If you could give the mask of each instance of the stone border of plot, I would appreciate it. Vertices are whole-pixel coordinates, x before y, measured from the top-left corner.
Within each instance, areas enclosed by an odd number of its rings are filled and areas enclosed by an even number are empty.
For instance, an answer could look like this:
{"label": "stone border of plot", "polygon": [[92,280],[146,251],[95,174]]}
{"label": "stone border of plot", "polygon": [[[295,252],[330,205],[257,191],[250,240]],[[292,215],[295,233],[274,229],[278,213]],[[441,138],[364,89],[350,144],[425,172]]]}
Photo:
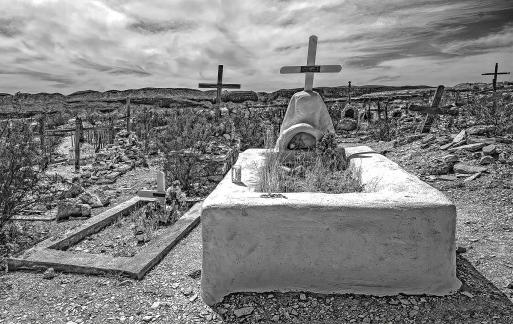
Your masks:
{"label": "stone border of plot", "polygon": [[58,237],[52,237],[42,242],[23,253],[21,256],[7,259],[8,270],[42,270],[52,267],[57,271],[98,275],[117,274],[141,280],[150,269],[161,261],[178,242],[200,223],[201,202],[197,203],[170,227],[146,246],[133,257],[117,257],[79,252],[69,252],[65,250],[90,235],[98,232],[115,221],[119,217],[141,207],[151,201],[156,201],[152,198],[135,197],[93,217],[79,227],[68,232]]}

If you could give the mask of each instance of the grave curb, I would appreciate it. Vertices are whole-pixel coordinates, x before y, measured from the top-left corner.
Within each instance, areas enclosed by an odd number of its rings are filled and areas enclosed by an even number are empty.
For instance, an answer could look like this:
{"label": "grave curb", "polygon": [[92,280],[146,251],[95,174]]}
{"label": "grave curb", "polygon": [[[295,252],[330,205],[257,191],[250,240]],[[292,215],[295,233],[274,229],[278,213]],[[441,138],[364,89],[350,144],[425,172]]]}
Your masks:
{"label": "grave curb", "polygon": [[198,202],[191,208],[175,223],[133,257],[113,257],[106,255],[63,251],[90,235],[98,232],[113,222],[120,216],[140,207],[144,204],[156,200],[152,198],[135,197],[93,217],[80,226],[57,238],[51,237],[23,253],[20,257],[6,259],[8,271],[23,270],[43,270],[51,267],[58,271],[76,273],[99,275],[110,274],[117,274],[141,280],[150,269],[161,261],[177,243],[199,224],[202,202]]}

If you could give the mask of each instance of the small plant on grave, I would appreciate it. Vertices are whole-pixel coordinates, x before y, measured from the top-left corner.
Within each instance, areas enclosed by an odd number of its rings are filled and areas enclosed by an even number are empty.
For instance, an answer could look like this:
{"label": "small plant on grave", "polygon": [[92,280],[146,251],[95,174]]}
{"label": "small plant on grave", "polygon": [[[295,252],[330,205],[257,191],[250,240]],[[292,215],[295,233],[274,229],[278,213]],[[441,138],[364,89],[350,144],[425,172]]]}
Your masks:
{"label": "small plant on grave", "polygon": [[269,194],[280,192],[317,192],[334,193],[359,192],[364,189],[360,184],[360,179],[358,174],[344,169],[344,161],[342,156],[337,151],[335,138],[333,134],[325,134],[319,141],[314,149],[306,150],[299,150],[291,152],[280,152],[268,151],[265,158],[264,164],[260,170],[260,178],[259,191]]}
{"label": "small plant on grave", "polygon": [[155,233],[160,227],[172,225],[174,223],[180,218],[181,214],[180,206],[174,203],[169,207],[157,202],[148,203],[148,204],[136,212],[132,214],[132,218],[135,223],[134,231],[134,235],[139,243],[143,243],[149,241],[154,237]]}
{"label": "small plant on grave", "polygon": [[335,134],[330,132],[324,134],[317,143],[315,148],[317,156],[318,156],[326,169],[333,171],[340,170],[345,167],[343,158],[340,152],[337,151],[337,145],[336,141]]}

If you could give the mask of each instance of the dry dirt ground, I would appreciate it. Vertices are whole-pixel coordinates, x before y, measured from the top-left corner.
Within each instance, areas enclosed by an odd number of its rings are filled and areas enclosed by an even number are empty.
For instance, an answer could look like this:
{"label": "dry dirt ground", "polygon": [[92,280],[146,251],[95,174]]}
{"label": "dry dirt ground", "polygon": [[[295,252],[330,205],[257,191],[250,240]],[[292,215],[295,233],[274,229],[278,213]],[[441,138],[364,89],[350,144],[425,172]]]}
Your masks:
{"label": "dry dirt ground", "polygon": [[[458,209],[457,244],[468,251],[458,256],[458,276],[465,284],[460,292],[449,297],[405,296],[376,298],[367,296],[342,295],[338,296],[303,293],[232,294],[214,308],[207,307],[199,298],[201,269],[201,232],[199,226],[183,239],[141,282],[121,277],[102,277],[60,273],[51,280],[43,279],[42,273],[26,272],[5,272],[0,275],[0,323],[257,323],[513,323],[512,290],[505,287],[513,280],[513,189],[499,176],[491,172],[469,184],[437,181],[430,183],[445,192],[455,203]],[[138,168],[126,174],[110,187],[120,190],[114,204],[130,198],[140,187],[153,185],[155,180],[151,169]],[[439,153],[421,149],[413,143],[393,149],[387,155],[412,173],[419,174],[419,167],[429,155]],[[48,223],[37,225],[44,233],[41,238],[79,225],[81,220],[58,223]]]}

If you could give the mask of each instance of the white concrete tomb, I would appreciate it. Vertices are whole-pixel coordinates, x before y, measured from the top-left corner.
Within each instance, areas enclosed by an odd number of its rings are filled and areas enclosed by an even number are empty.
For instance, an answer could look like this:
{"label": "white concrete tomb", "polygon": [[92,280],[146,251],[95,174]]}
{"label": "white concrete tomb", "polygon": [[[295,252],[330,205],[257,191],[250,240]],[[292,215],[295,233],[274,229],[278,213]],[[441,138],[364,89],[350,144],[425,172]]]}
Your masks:
{"label": "white concrete tomb", "polygon": [[378,295],[413,294],[446,295],[455,292],[461,284],[456,275],[455,233],[456,207],[440,192],[402,169],[395,163],[364,146],[344,149],[351,169],[360,174],[364,191],[359,193],[330,194],[318,193],[283,193],[283,198],[264,198],[261,192],[256,192],[259,170],[265,158],[265,149],[250,149],[240,154],[236,164],[242,166],[242,183],[232,183],[229,172],[204,202],[201,218],[203,249],[201,288],[203,300],[209,305],[222,301],[223,297],[233,292],[307,291],[319,293],[350,293]]}

